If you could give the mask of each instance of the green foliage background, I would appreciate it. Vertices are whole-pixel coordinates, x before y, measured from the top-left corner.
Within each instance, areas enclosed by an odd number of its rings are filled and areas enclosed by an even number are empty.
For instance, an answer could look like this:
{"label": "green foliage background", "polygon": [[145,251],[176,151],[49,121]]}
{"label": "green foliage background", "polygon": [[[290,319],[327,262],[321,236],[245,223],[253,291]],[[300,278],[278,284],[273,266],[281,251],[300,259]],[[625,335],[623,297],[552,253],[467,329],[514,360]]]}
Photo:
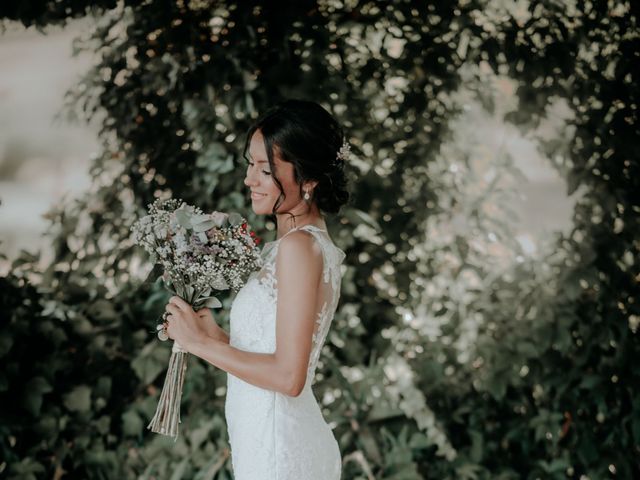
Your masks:
{"label": "green foliage background", "polygon": [[[128,227],[156,196],[178,196],[207,210],[242,210],[258,230],[274,228],[265,218],[254,218],[240,187],[244,172],[240,156],[243,134],[257,114],[282,97],[312,98],[331,109],[348,131],[356,158],[348,168],[354,187],[352,202],[329,225],[336,243],[347,252],[342,298],[314,388],[341,445],[344,479],[484,479],[639,478],[640,419],[638,322],[640,176],[637,115],[639,38],[637,4],[628,2],[477,1],[437,2],[337,2],[116,1],[63,2],[23,1],[0,7],[1,17],[41,28],[86,15],[94,16],[97,28],[75,46],[97,53],[98,61],[68,97],[68,114],[100,119],[103,151],[91,164],[92,188],[81,198],[53,208],[48,215],[56,260],[42,272],[36,266],[39,255],[23,251],[0,283],[0,398],[0,467],[5,478],[160,478],[231,479],[223,412],[226,374],[201,361],[190,361],[182,412],[181,436],[176,444],[144,429],[154,411],[170,351],[153,337],[153,328],[167,297],[143,263],[145,257],[128,239]],[[569,194],[583,188],[570,233],[559,236],[544,262],[514,262],[507,271],[492,264],[478,240],[491,232],[516,256],[517,248],[505,226],[482,210],[493,190],[471,199],[461,195],[460,177],[450,175],[441,150],[462,107],[456,93],[463,83],[490,112],[497,104],[492,81],[499,75],[516,79],[518,103],[503,117],[528,133],[540,125],[553,98],[564,98],[575,114],[554,140],[538,143],[567,181]],[[432,224],[463,216],[473,227],[436,236]],[[462,161],[467,183],[477,180]],[[505,163],[501,175],[515,175]]]}

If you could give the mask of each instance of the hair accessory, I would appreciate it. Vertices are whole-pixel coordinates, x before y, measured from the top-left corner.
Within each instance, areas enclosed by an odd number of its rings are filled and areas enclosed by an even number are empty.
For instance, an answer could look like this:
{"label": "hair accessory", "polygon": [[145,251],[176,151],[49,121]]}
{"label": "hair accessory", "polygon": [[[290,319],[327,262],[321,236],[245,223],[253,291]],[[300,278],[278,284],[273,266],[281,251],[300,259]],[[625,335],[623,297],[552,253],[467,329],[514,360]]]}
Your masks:
{"label": "hair accessory", "polygon": [[342,145],[336,156],[336,160],[339,161],[344,161],[348,160],[349,157],[351,152],[350,147],[350,145],[347,140],[344,140]]}

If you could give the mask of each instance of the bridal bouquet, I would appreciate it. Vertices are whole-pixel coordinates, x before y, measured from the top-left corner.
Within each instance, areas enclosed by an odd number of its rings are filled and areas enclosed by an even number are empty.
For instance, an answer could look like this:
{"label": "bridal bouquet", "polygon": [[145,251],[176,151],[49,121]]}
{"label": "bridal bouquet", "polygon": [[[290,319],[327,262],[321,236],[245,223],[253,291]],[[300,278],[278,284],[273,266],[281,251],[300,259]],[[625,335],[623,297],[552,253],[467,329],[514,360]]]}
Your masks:
{"label": "bridal bouquet", "polygon": [[[217,308],[223,305],[213,294],[214,290],[240,289],[251,272],[261,265],[260,253],[257,246],[261,240],[250,229],[244,218],[236,213],[213,212],[205,215],[199,208],[187,204],[178,199],[158,200],[148,205],[149,213],[135,222],[131,227],[134,242],[143,247],[150,255],[152,261],[163,268],[162,280],[167,290],[188,302],[196,311],[204,307]],[[180,420],[180,403],[185,372],[187,351],[178,343],[174,341],[168,369],[156,412],[148,428],[157,433],[177,437]],[[158,324],[157,335],[163,341],[169,339],[164,324]]]}

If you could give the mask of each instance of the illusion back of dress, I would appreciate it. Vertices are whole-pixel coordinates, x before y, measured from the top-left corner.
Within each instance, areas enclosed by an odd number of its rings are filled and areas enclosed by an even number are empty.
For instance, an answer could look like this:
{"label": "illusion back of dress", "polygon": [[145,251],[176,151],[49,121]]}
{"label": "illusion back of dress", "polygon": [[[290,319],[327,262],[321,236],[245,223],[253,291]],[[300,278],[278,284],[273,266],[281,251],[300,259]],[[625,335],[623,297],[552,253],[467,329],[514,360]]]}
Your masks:
{"label": "illusion back of dress", "polygon": [[[318,301],[316,307],[316,318],[312,340],[312,346],[307,373],[307,379],[313,379],[318,360],[338,304],[340,296],[341,276],[340,267],[345,256],[344,252],[336,247],[327,235],[326,231],[312,225],[306,225],[301,227],[290,230],[287,234],[295,230],[305,230],[314,236],[320,244],[323,254],[323,271],[318,294]],[[265,244],[263,250],[264,266],[256,275],[257,281],[266,287],[275,306],[277,299],[277,285],[275,271],[277,248],[282,238]]]}
{"label": "illusion back of dress", "polygon": [[305,385],[300,395],[294,397],[252,385],[228,373],[225,411],[232,454],[232,461],[235,480],[339,480],[341,470],[341,458],[339,448],[332,431],[323,418],[320,408],[311,388],[319,358],[340,298],[341,266],[346,254],[333,244],[326,231],[313,225],[305,225],[291,230],[281,238],[265,244],[262,250],[262,268],[251,275],[234,300],[230,312],[230,343],[233,347],[252,352],[273,353],[276,348],[276,308],[277,304],[276,257],[280,240],[295,230],[303,230],[311,234],[320,245],[323,255],[323,268],[316,308],[317,312]]}

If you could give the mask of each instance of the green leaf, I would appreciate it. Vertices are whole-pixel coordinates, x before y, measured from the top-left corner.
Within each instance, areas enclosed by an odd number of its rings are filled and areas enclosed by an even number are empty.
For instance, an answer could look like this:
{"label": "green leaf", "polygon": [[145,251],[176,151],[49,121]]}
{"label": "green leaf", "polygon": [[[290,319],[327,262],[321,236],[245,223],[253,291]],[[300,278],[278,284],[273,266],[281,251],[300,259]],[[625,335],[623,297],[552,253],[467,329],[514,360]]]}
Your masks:
{"label": "green leaf", "polygon": [[[205,232],[210,229],[216,226],[216,222],[213,220],[202,221],[204,222],[195,223],[193,224],[193,228],[194,232]],[[204,239],[205,241],[207,237],[205,235]]]}
{"label": "green leaf", "polygon": [[76,412],[85,412],[89,410],[91,405],[91,388],[85,385],[81,385],[76,387],[70,392],[65,395],[63,400],[64,404],[68,410]]}
{"label": "green leaf", "polygon": [[208,297],[204,303],[205,306],[209,308],[218,308],[222,307],[222,303],[215,297]]}
{"label": "green leaf", "polygon": [[470,430],[469,435],[471,439],[472,444],[470,450],[470,456],[471,460],[477,463],[480,463],[483,457],[483,436],[481,432],[474,430]]}
{"label": "green leaf", "polygon": [[241,224],[243,222],[243,218],[239,213],[235,212],[231,212],[228,217],[227,219],[230,225],[234,225],[233,226]]}
{"label": "green leaf", "polygon": [[7,355],[11,349],[11,348],[13,344],[13,338],[9,335],[0,335],[0,358],[1,358]]}
{"label": "green leaf", "polygon": [[191,221],[193,225],[199,224],[202,223],[206,223],[210,221],[212,221],[210,215],[208,214],[195,214],[191,216]]}
{"label": "green leaf", "polygon": [[96,396],[102,397],[106,399],[110,396],[112,384],[112,380],[110,376],[102,375],[98,380],[97,384],[95,388],[95,392]]}
{"label": "green leaf", "polygon": [[170,478],[170,480],[180,480],[182,479],[185,472],[188,464],[190,460],[188,457],[186,457],[178,463],[178,464],[174,469],[172,474]]}
{"label": "green leaf", "polygon": [[140,380],[145,384],[151,384],[160,373],[168,368],[169,357],[171,353],[169,349],[161,348],[159,340],[156,339],[147,344],[140,352],[140,353],[131,363],[132,368]]}
{"label": "green leaf", "polygon": [[175,212],[176,218],[179,224],[183,227],[187,229],[191,229],[192,228],[191,219],[191,214],[187,211],[183,209],[177,209]]}
{"label": "green leaf", "polygon": [[37,480],[35,474],[43,475],[46,471],[43,465],[34,459],[30,458],[23,458],[18,462],[13,464],[9,464],[10,466],[9,472],[12,474],[17,476],[9,478],[18,478],[22,480],[26,480],[30,479]]}
{"label": "green leaf", "polygon": [[130,409],[123,413],[121,417],[122,423],[122,431],[125,436],[131,436],[136,437],[140,436],[143,431],[144,425],[142,420],[139,414],[134,410]]}
{"label": "green leaf", "polygon": [[381,231],[381,228],[378,222],[371,215],[366,212],[359,209],[354,208],[350,208],[345,210],[345,215],[354,225],[363,224],[367,225],[369,227],[376,233]]}
{"label": "green leaf", "polygon": [[23,404],[26,410],[30,412],[34,417],[39,415],[43,400],[42,397],[44,393],[52,392],[52,386],[41,376],[35,377],[25,384],[23,398]]}
{"label": "green leaf", "polygon": [[582,378],[582,380],[579,386],[582,388],[589,390],[603,382],[601,376],[592,374],[585,374]]}
{"label": "green leaf", "polygon": [[488,392],[492,395],[495,400],[500,401],[502,400],[506,392],[506,388],[507,386],[504,377],[500,376],[494,376],[486,382],[486,388]]}
{"label": "green leaf", "polygon": [[536,345],[530,342],[524,340],[519,342],[516,347],[517,351],[527,357],[527,358],[536,357],[540,354],[539,350]]}
{"label": "green leaf", "polygon": [[191,447],[195,450],[199,449],[201,444],[208,438],[211,432],[215,425],[215,420],[214,419],[202,422],[200,426],[192,430],[189,436],[190,443]]}

